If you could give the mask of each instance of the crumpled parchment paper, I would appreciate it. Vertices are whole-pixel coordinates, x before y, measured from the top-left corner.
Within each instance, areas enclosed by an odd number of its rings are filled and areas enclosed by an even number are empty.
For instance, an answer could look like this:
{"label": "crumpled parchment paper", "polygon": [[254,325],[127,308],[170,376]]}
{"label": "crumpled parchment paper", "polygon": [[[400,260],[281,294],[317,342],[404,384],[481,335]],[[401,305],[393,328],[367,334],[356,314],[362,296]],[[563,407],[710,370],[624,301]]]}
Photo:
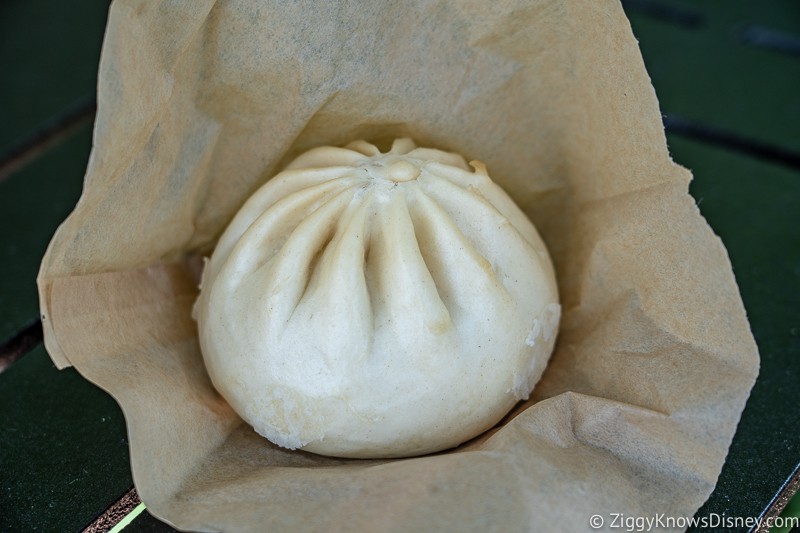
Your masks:
{"label": "crumpled parchment paper", "polygon": [[[135,485],[151,513],[179,528],[208,531],[473,531],[588,530],[591,514],[691,516],[712,491],[758,367],[758,356],[724,247],[703,220],[687,190],[690,174],[669,159],[656,98],[625,15],[616,0],[325,2],[116,0],[112,5],[100,68],[94,146],[80,203],[57,232],[42,263],[39,282],[46,346],[58,367],[73,366],[119,401],[127,420]],[[195,298],[200,261],[246,197],[296,155],[319,144],[342,145],[356,139],[384,142],[399,136],[482,161],[540,229],[556,265],[564,313],[556,352],[532,399],[515,410],[498,428],[450,452],[412,459],[376,461],[334,459],[276,448],[244,425],[211,386],[202,363],[190,310]]]}

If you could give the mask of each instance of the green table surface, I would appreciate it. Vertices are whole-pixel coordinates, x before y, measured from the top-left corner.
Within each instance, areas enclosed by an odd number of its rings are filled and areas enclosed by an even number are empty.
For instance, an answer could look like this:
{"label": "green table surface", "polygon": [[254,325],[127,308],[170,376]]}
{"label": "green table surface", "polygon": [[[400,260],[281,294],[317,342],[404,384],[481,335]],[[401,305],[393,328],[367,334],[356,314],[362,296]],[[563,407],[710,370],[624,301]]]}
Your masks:
{"label": "green table surface", "polygon": [[[761,371],[744,412],[717,487],[698,515],[759,517],[797,472],[800,461],[800,264],[800,2],[785,0],[758,3],[753,1],[623,0],[664,113],[671,156],[695,174],[690,190],[705,217],[727,247],[761,357]],[[6,0],[0,4],[0,58],[4,83],[0,83],[0,280],[0,361],[13,350],[25,354],[0,373],[0,531],[79,531],[90,524],[132,487],[124,419],[114,400],[70,369],[57,372],[40,343],[35,278],[40,260],[52,234],[77,201],[91,144],[92,103],[108,1],[69,3],[50,0]],[[125,531],[172,531],[144,512],[127,525]]]}

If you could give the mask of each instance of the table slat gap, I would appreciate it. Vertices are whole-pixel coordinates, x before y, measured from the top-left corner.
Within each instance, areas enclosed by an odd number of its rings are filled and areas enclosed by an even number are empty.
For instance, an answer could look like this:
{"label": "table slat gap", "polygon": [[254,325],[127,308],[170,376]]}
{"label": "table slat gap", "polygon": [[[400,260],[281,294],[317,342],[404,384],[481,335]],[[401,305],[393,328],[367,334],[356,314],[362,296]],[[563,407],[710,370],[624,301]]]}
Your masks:
{"label": "table slat gap", "polygon": [[771,528],[768,526],[781,514],[783,510],[800,488],[800,464],[799,462],[792,475],[786,482],[773,499],[758,519],[757,523],[762,525],[752,528],[750,533],[767,533]]}
{"label": "table slat gap", "polygon": [[9,339],[0,345],[0,373],[1,373],[22,357],[37,347],[43,340],[43,332],[41,320],[37,319],[30,323]]}
{"label": "table slat gap", "polygon": [[96,112],[96,96],[93,94],[82,99],[74,105],[62,112],[55,115],[49,120],[44,123],[31,134],[14,145],[0,156],[0,182],[22,168],[52,147],[69,136],[82,125],[93,120]]}
{"label": "table slat gap", "polygon": [[759,159],[785,166],[792,169],[800,170],[800,153],[732,133],[713,126],[696,122],[684,117],[673,114],[664,114],[663,119],[664,125],[667,132]]}

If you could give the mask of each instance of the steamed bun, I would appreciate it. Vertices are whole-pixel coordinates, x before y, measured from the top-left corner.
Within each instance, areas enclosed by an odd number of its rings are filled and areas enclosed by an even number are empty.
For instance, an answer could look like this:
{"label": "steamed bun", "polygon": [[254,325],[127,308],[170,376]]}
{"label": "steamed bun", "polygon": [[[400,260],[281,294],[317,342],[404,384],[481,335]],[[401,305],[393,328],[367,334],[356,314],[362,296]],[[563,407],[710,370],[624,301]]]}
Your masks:
{"label": "steamed bun", "polygon": [[473,161],[471,169],[460,155],[416,146],[410,139],[398,139],[387,154],[367,142],[357,141],[344,148],[324,147],[307,151],[261,188],[240,209],[220,239],[204,271],[200,295],[195,310],[204,362],[215,387],[257,432],[280,446],[340,457],[400,457],[434,452],[458,445],[495,425],[518,400],[527,398],[544,369],[554,345],[560,313],[556,283],[548,253],[535,228],[505,192],[490,180],[483,164]]}

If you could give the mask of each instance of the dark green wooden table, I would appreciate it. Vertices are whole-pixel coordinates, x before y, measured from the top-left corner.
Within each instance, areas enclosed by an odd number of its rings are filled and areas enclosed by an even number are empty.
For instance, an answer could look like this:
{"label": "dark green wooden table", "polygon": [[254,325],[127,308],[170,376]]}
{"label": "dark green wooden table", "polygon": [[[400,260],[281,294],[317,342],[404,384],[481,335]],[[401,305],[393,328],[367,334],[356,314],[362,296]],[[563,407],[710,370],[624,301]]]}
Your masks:
{"label": "dark green wooden table", "polygon": [[[623,0],[660,101],[672,157],[695,173],[691,190],[704,216],[727,246],[761,356],[761,372],[744,413],[716,490],[698,514],[752,517],[779,512],[800,484],[800,396],[797,392],[800,379],[800,1],[786,0],[758,3],[754,1]],[[48,0],[6,0],[0,4],[0,64],[2,71],[0,121],[0,369],[0,495],[0,531],[77,531],[96,523],[96,530],[108,530],[139,503],[133,493],[124,420],[114,401],[71,369],[56,371],[42,347],[35,282],[38,264],[55,229],[76,203],[90,148],[97,67],[108,1],[71,3]],[[125,531],[171,531],[143,511],[127,524]],[[800,498],[795,498],[786,513],[800,515]]]}

